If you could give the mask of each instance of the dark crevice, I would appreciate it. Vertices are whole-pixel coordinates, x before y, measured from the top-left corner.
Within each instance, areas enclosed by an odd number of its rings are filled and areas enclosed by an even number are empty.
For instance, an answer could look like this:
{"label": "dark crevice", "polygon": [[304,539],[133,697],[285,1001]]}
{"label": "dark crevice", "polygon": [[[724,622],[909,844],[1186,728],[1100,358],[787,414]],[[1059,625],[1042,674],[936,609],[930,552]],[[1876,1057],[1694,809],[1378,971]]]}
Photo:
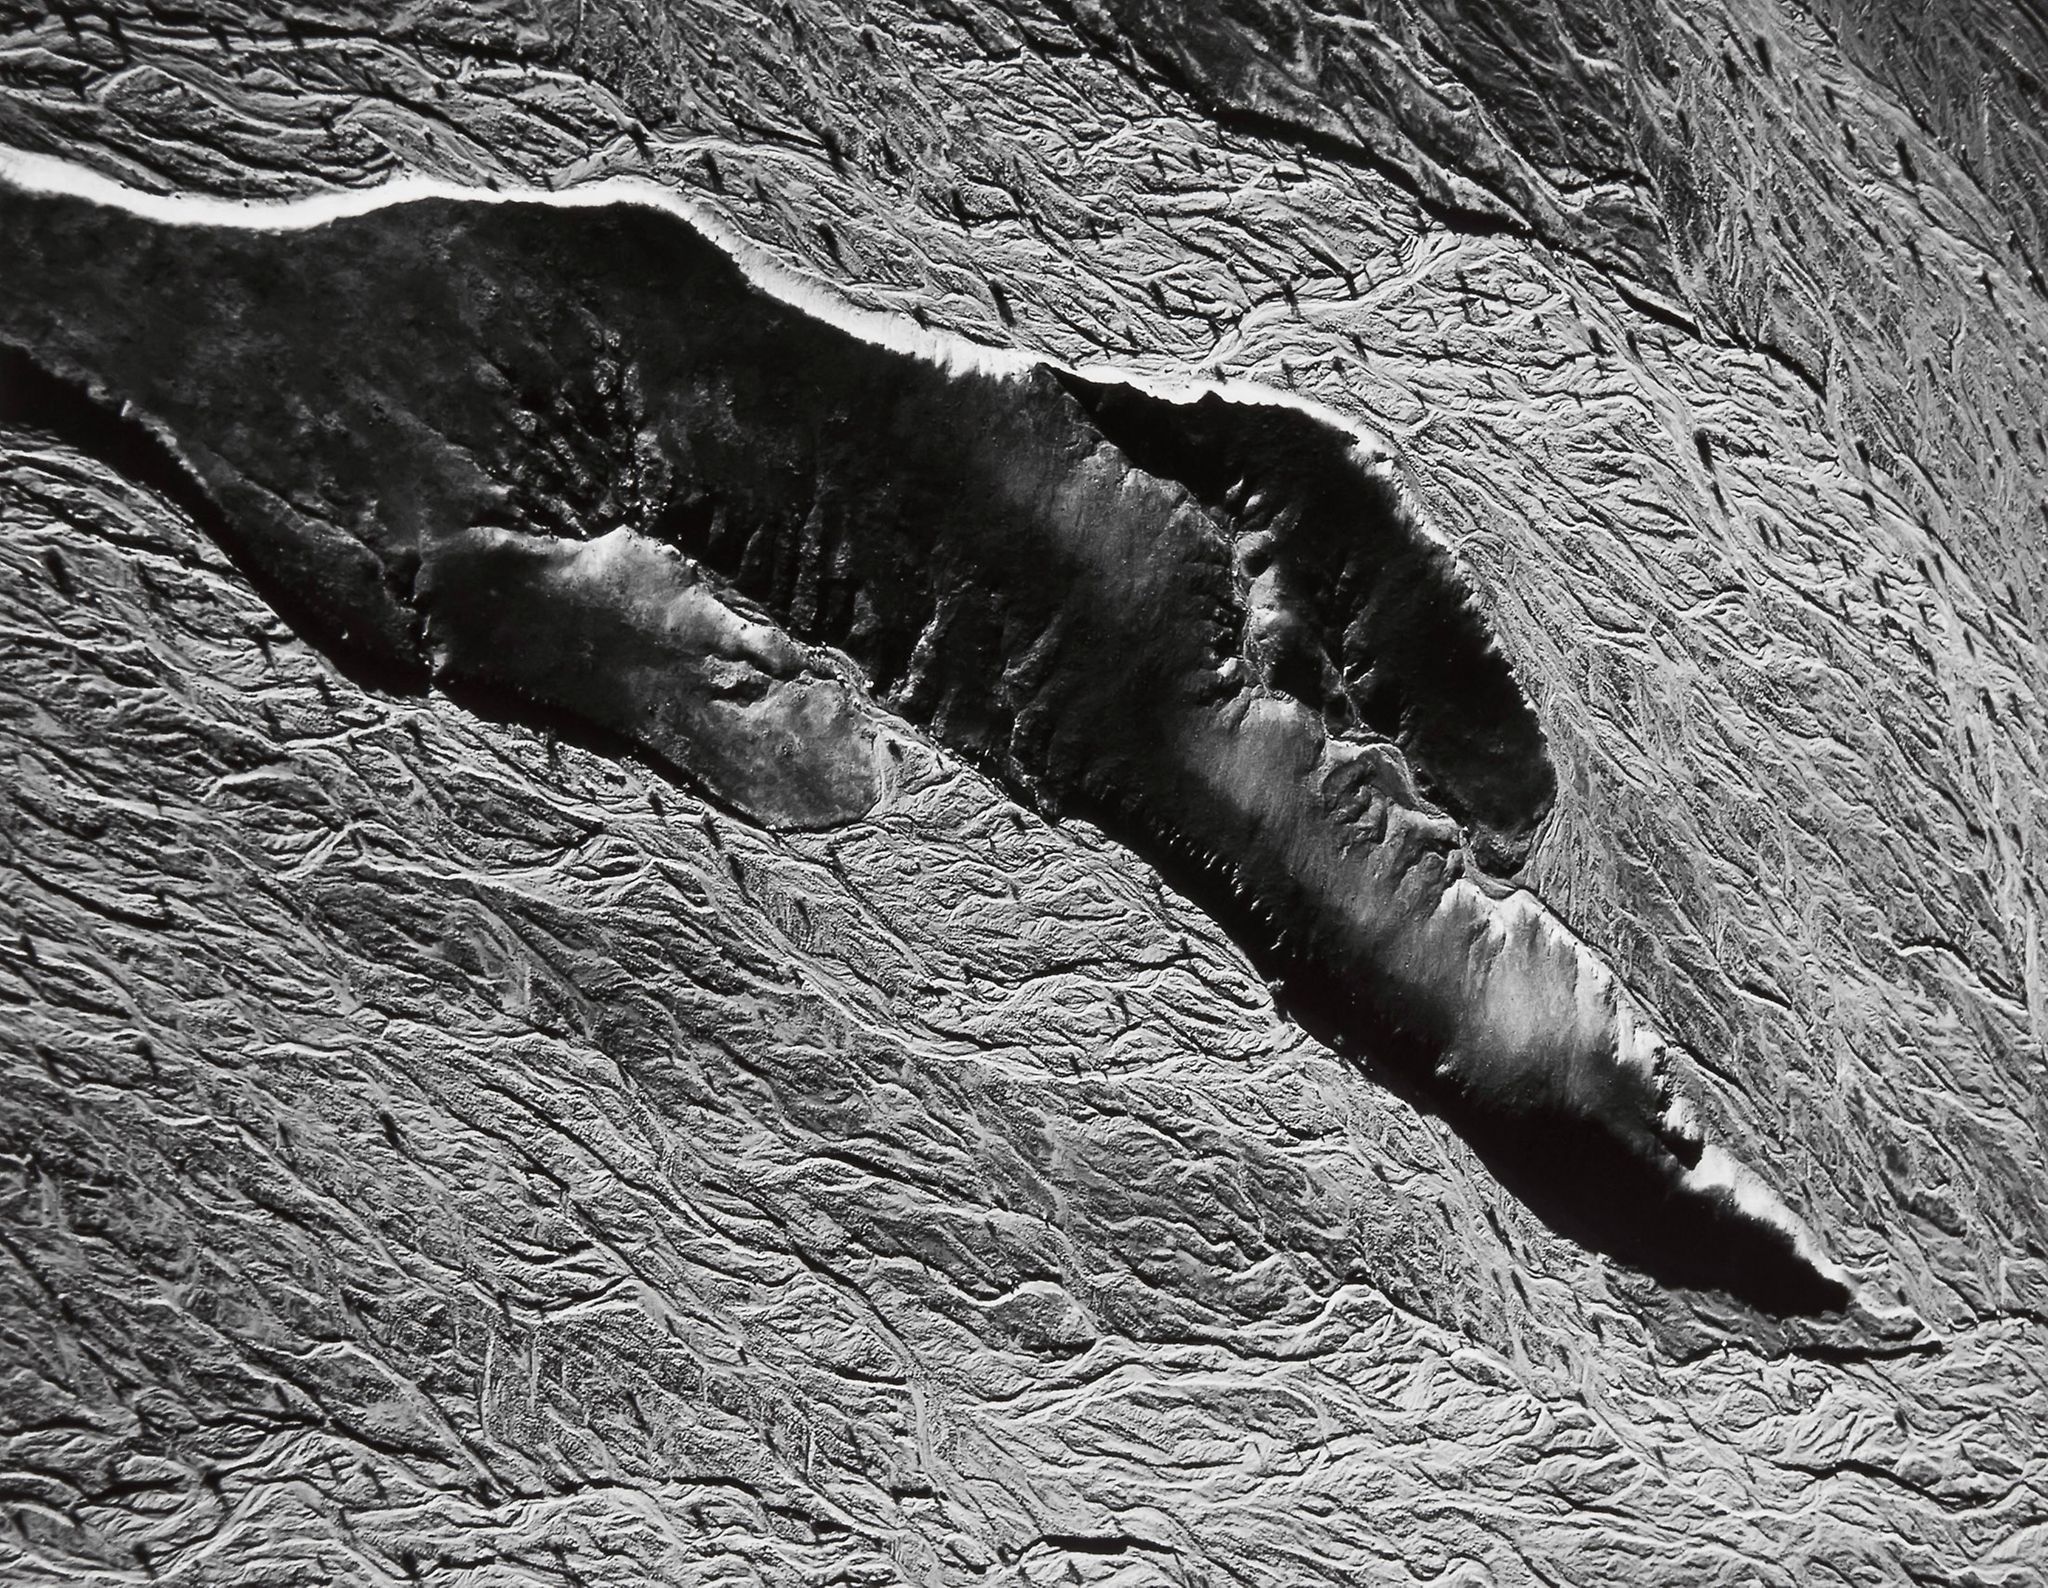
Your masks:
{"label": "dark crevice", "polygon": [[1126,1534],[1090,1535],[1061,1533],[1044,1535],[1038,1540],[1038,1544],[1072,1554],[1106,1557],[1135,1553],[1164,1557],[1178,1556],[1179,1552],[1168,1546]]}
{"label": "dark crevice", "polygon": [[[1171,50],[1148,36],[1154,25],[1111,22],[1109,32],[1084,20],[1072,6],[1061,6],[1063,17],[1100,57],[1133,76],[1133,61],[1142,60],[1168,85],[1189,98],[1219,129],[1282,143],[1336,164],[1371,171],[1408,195],[1428,219],[1463,236],[1507,236],[1547,245],[1608,281],[1626,304],[1646,317],[1701,342],[1712,342],[1700,318],[1685,314],[1593,239],[1533,217],[1507,196],[1482,183],[1470,170],[1459,172],[1499,207],[1488,208],[1451,199],[1409,162],[1375,148],[1366,138],[1332,131],[1296,117],[1227,98],[1223,88],[1175,58]],[[1827,400],[1827,379],[1797,354],[1768,337],[1741,333],[1730,319],[1716,313],[1734,344],[1771,362],[1805,386],[1818,400]],[[1661,197],[1654,211],[1667,251],[1676,251],[1672,205],[1663,202],[1664,184],[1651,172],[1616,169],[1609,177]],[[1428,161],[1420,140],[1410,135],[1418,159]],[[1683,179],[1683,171],[1668,171],[1664,179]],[[1325,107],[1341,115],[1341,107],[1330,101]],[[1675,273],[1666,279],[1677,289]]]}
{"label": "dark crevice", "polygon": [[1245,108],[1211,103],[1204,106],[1205,112],[1223,130],[1289,144],[1336,164],[1362,168],[1385,179],[1410,197],[1425,216],[1447,230],[1473,237],[1505,236],[1533,239],[1541,234],[1502,198],[1500,211],[1484,209],[1448,198],[1432,189],[1409,168],[1359,142],[1275,115]]}
{"label": "dark crevice", "polygon": [[[1406,193],[1431,220],[1464,235],[1534,235],[1533,229],[1500,196],[1489,193],[1501,207],[1498,211],[1460,203],[1435,191],[1411,169],[1359,140],[1313,127],[1297,120],[1227,101],[1163,50],[1126,32],[1104,33],[1084,20],[1075,6],[1055,2],[1055,8],[1099,58],[1142,83],[1132,64],[1141,59],[1168,87],[1192,100],[1201,113],[1221,129],[1294,146],[1336,164],[1370,170]],[[1129,47],[1130,57],[1115,47],[1119,41]]]}
{"label": "dark crevice", "polygon": [[1945,1342],[1938,1339],[1919,1340],[1884,1344],[1862,1344],[1819,1341],[1798,1344],[1788,1348],[1788,1354],[1817,1361],[1839,1364],[1894,1360],[1913,1357],[1938,1355],[1945,1349]]}
{"label": "dark crevice", "polygon": [[1421,1112],[1438,1114],[1472,1147],[1499,1182],[1557,1233],[1635,1266],[1664,1285],[1725,1291],[1776,1318],[1840,1313],[1853,1299],[1845,1284],[1816,1270],[1787,1232],[1763,1226],[1731,1204],[1688,1195],[1675,1182],[1617,1198],[1614,1188],[1639,1182],[1638,1151],[1599,1119],[1431,1083],[1436,1050],[1430,1033],[1326,958],[1298,951],[1275,928],[1275,912],[1242,894],[1181,836],[1165,827],[1139,833],[1119,812],[1083,805],[1072,812],[1110,831],[1159,874],[1164,883],[1225,928],[1269,986],[1278,1009],[1316,1041],[1360,1065],[1373,1079]]}

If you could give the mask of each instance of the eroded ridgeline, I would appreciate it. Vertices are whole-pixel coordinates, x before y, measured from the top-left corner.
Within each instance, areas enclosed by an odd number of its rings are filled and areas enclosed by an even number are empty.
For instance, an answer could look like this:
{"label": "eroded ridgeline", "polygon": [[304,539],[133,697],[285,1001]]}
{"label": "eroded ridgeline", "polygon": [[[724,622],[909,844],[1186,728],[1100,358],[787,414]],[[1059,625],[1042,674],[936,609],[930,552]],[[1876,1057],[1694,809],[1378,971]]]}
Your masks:
{"label": "eroded ridgeline", "polygon": [[1676,1281],[1718,1285],[1781,1312],[1841,1306],[1848,1293],[1778,1201],[1692,1127],[1659,1035],[1606,968],[1531,897],[1488,876],[1520,863],[1555,793],[1542,733],[1447,553],[1412,521],[1384,458],[1350,430],[1303,411],[1214,392],[1181,402],[1114,380],[939,346],[886,346],[767,291],[680,216],[652,206],[423,199],[301,228],[172,224],[68,197],[7,192],[0,201],[0,322],[16,412],[159,477],[317,645],[391,688],[442,685],[491,710],[564,718],[642,751],[757,819],[800,827],[858,819],[878,797],[895,714],[917,723],[1049,814],[1082,813],[1160,864],[1252,953],[1298,1018],[1440,1109],[1532,1206],[1575,1235]]}

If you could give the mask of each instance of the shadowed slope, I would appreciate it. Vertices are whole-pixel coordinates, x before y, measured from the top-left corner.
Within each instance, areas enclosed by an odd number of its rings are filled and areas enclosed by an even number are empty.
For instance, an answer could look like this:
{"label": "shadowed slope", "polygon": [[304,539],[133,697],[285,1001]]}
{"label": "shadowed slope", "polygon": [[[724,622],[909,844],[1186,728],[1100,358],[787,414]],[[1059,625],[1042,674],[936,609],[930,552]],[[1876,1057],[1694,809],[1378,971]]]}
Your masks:
{"label": "shadowed slope", "polygon": [[[221,510],[213,531],[272,584],[302,592],[309,638],[631,739],[761,819],[820,826],[856,818],[879,796],[878,727],[836,656],[850,657],[878,696],[1047,812],[1078,811],[1156,860],[1224,922],[1323,1039],[1369,1058],[1458,1126],[1535,1208],[1576,1235],[1675,1281],[1721,1286],[1778,1312],[1841,1306],[1848,1294],[1776,1199],[1698,1135],[1675,1092],[1665,1043],[1609,971],[1529,895],[1491,881],[1474,862],[1515,863],[1548,810],[1554,785],[1540,732],[1446,553],[1418,529],[1372,445],[1312,414],[1212,395],[1188,404],[1039,365],[991,368],[958,350],[892,351],[771,296],[679,218],[646,208],[422,201],[294,233],[160,225],[70,199],[9,196],[0,207],[0,339],[169,438]],[[376,576],[328,579],[326,557]]]}

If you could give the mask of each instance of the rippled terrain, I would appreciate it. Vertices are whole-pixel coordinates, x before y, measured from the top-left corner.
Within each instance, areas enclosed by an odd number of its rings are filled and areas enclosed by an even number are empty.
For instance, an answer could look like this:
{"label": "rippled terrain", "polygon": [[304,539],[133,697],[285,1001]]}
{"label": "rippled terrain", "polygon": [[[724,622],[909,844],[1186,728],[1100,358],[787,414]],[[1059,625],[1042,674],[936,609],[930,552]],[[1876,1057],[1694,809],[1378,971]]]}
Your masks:
{"label": "rippled terrain", "polygon": [[2042,598],[2047,545],[2038,93],[2048,42],[2024,13],[1413,4],[1360,17],[1293,6],[974,4],[864,6],[0,12],[0,706],[7,750],[0,885],[0,1575],[25,1581],[2038,1582],[2048,1537]]}

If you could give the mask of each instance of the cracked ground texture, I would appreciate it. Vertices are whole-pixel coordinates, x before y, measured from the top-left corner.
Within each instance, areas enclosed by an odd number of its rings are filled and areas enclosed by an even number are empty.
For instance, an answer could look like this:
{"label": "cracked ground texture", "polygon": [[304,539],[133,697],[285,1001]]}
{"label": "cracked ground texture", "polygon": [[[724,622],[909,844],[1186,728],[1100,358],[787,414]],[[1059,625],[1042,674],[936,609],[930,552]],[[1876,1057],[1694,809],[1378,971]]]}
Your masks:
{"label": "cracked ground texture", "polygon": [[[1460,555],[1551,742],[1560,797],[1521,879],[1608,958],[1700,1060],[1687,1080],[1712,1128],[1776,1185],[1863,1289],[1856,1319],[1770,1322],[1711,1294],[1667,1291],[1546,1231],[1449,1134],[1275,1019],[1266,989],[1207,920],[1081,823],[1049,827],[926,745],[869,820],[839,833],[773,835],[709,810],[644,769],[426,699],[366,695],[296,639],[174,508],[24,423],[0,437],[0,811],[0,1576],[25,1582],[2043,1583],[2048,1546],[2048,1165],[2044,1165],[2043,347],[2037,94],[2048,52],[2025,7],[1570,6],[1573,70],[1547,86],[1614,147],[1593,172],[1532,159],[1494,215],[1447,211],[1421,178],[1435,124],[1396,116],[1358,148],[1300,113],[1345,103],[1309,48],[1267,50],[1296,86],[1207,81],[1120,6],[584,4],[571,7],[0,7],[0,139],[157,189],[272,197],[419,173],[511,188],[644,173],[850,301],[1071,364],[1246,378],[1313,397],[1391,437],[1411,487]],[[1511,150],[1532,148],[1463,6],[1376,7],[1378,32]],[[1662,254],[1574,193],[1605,180],[1656,220]],[[1231,25],[1303,38],[1332,22],[1278,5]]]}

